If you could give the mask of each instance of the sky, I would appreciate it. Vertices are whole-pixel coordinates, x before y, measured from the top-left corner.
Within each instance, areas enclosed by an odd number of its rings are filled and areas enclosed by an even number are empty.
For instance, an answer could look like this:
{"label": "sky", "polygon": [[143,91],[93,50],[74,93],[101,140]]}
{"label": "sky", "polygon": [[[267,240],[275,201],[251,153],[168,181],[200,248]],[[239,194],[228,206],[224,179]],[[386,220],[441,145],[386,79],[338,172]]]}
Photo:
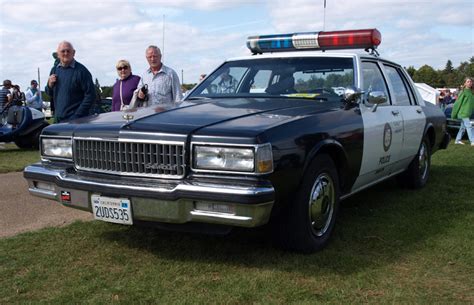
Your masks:
{"label": "sky", "polygon": [[381,57],[392,60],[406,67],[411,66],[418,68],[426,64],[436,69],[443,69],[448,59],[457,67],[462,61],[468,61],[474,54],[474,0],[412,0],[326,0],[326,10],[323,0],[133,0],[126,1],[102,0],[7,0],[0,0],[0,80],[9,79],[25,91],[32,79],[38,79],[38,68],[40,72],[40,86],[44,87],[54,60],[52,56],[60,41],[66,40],[72,43],[76,51],[75,58],[89,69],[94,79],[98,79],[101,86],[111,86],[117,78],[115,67],[118,60],[123,59],[130,61],[133,74],[141,75],[147,67],[145,52],[147,46],[156,45],[162,49],[164,64],[174,69],[183,83],[196,83],[201,73],[210,73],[226,59],[251,54],[246,47],[247,36],[268,34],[376,28],[382,33],[382,42],[378,49]]}

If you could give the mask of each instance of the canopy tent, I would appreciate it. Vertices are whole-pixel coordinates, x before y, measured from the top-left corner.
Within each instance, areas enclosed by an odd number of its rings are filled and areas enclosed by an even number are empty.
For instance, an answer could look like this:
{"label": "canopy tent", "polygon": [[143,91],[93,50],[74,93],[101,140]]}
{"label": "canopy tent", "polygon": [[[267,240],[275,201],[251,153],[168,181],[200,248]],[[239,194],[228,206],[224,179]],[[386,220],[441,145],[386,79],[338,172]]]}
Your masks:
{"label": "canopy tent", "polygon": [[436,105],[438,104],[439,95],[439,91],[432,87],[424,83],[415,83],[415,85],[423,99],[428,102],[433,104]]}

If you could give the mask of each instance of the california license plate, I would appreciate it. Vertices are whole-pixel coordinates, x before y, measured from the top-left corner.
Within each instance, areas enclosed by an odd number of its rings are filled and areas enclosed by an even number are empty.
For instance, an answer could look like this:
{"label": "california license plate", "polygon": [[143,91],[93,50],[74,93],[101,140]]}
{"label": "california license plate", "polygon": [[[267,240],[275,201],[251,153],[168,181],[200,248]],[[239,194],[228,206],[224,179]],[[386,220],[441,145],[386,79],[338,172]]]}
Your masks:
{"label": "california license plate", "polygon": [[92,195],[91,200],[94,217],[95,219],[104,221],[109,222],[121,224],[132,225],[133,223],[132,217],[130,200],[126,198],[118,198],[108,197],[97,195]]}

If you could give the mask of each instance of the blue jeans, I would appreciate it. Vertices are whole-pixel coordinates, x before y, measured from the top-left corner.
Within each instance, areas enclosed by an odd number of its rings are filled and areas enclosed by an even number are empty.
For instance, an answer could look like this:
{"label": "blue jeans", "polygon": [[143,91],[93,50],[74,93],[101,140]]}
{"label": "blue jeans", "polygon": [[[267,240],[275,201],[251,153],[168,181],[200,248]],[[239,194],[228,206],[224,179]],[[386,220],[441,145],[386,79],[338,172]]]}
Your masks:
{"label": "blue jeans", "polygon": [[456,140],[454,141],[461,141],[463,135],[465,130],[467,131],[467,134],[469,139],[471,143],[474,143],[474,139],[472,131],[472,127],[471,122],[469,118],[463,118],[460,123],[460,128],[456,137]]}

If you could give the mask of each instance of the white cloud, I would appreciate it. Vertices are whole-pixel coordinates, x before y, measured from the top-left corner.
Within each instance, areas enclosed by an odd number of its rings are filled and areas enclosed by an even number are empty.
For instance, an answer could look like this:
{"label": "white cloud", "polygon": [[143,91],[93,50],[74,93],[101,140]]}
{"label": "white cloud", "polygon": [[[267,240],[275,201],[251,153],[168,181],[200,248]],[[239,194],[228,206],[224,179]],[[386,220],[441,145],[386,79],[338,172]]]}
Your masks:
{"label": "white cloud", "polygon": [[[9,78],[25,87],[36,74],[37,68],[41,68],[41,79],[44,83],[53,62],[51,54],[56,48],[59,41],[68,40],[74,44],[77,60],[85,64],[102,85],[112,85],[116,77],[115,62],[123,57],[131,62],[134,73],[140,74],[146,67],[144,52],[148,45],[153,44],[163,47],[163,15],[165,15],[165,37],[164,62],[176,70],[180,76],[183,69],[185,82],[197,82],[200,73],[208,73],[226,58],[248,54],[245,45],[245,38],[250,35],[305,31],[318,31],[322,29],[324,19],[323,0],[231,0],[227,1],[213,0],[136,0],[121,1],[107,0],[79,0],[67,2],[57,0],[13,1],[0,0],[0,81]],[[412,65],[418,67],[425,63],[441,69],[449,58],[455,65],[473,55],[473,4],[468,0],[438,1],[371,1],[327,0],[325,30],[377,27],[382,33],[383,41],[380,49],[381,55],[407,66]],[[228,15],[229,12],[235,12],[235,16]]]}

